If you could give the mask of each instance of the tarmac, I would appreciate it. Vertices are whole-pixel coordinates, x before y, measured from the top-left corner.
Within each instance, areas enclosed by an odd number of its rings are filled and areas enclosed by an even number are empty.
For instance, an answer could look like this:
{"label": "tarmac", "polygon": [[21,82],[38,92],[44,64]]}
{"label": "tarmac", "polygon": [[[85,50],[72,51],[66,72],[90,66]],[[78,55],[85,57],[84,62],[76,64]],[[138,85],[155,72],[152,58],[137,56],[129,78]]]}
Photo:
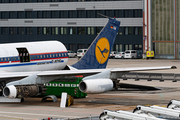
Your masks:
{"label": "tarmac", "polygon": [[[180,100],[180,82],[176,82],[166,81],[164,82],[154,81],[139,80],[141,81],[127,80],[125,81],[120,79],[120,83],[127,83],[152,86],[161,88],[163,90],[153,91],[143,91],[136,89],[126,89],[122,88],[117,91],[109,91],[105,93],[97,94],[88,94],[86,98],[78,98],[74,99],[74,103],[72,106],[64,108],[60,108],[60,97],[57,102],[53,102],[49,99],[45,102],[41,102],[41,98],[25,98],[25,101],[21,103],[0,103],[0,120],[22,120],[20,119],[27,120],[37,120],[50,117],[55,118],[66,118],[73,119],[85,117],[91,118],[89,117],[94,116],[99,116],[104,109],[115,110],[123,110],[132,111],[137,105],[141,105],[145,106],[152,105],[166,106],[171,99]],[[180,60],[172,60],[152,59],[148,60],[138,59],[110,59],[108,63],[107,68],[118,68],[141,67],[146,67],[169,66],[176,66],[178,69],[159,70],[153,71],[142,71],[140,72],[163,73],[175,73],[180,74]],[[70,65],[76,62],[78,58],[69,58],[68,64]]]}

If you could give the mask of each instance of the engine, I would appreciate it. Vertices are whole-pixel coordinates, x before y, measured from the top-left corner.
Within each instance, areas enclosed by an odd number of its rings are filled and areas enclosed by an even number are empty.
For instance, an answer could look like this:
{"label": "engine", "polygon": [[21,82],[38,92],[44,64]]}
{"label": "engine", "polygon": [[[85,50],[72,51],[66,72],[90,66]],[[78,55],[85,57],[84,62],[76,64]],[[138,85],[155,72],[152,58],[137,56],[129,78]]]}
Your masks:
{"label": "engine", "polygon": [[11,86],[6,86],[3,90],[3,94],[5,97],[12,98],[21,98],[25,97],[36,96],[42,94],[44,94],[46,92],[46,88],[42,85],[19,85],[15,86],[17,85],[13,86],[15,85],[9,85]]}
{"label": "engine", "polygon": [[80,90],[85,93],[100,93],[108,91],[113,89],[113,81],[110,79],[88,79],[90,80],[85,80],[81,82],[80,81],[79,88]]}

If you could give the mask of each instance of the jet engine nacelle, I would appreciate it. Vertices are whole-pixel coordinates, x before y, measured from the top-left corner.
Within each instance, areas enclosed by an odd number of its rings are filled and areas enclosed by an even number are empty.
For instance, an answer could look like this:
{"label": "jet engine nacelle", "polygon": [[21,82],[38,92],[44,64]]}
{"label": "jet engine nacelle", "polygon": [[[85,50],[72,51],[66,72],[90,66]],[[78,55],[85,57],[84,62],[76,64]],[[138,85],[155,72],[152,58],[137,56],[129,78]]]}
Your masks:
{"label": "jet engine nacelle", "polygon": [[4,87],[3,91],[3,95],[6,97],[11,98],[20,98],[32,96],[36,96],[40,94],[42,94],[46,92],[46,87],[45,89],[43,85],[17,85],[19,86],[13,85],[8,86]]}
{"label": "jet engine nacelle", "polygon": [[81,82],[80,81],[79,88],[80,90],[85,93],[100,93],[108,91],[113,89],[113,81],[110,79],[88,79],[90,80],[85,80]]}

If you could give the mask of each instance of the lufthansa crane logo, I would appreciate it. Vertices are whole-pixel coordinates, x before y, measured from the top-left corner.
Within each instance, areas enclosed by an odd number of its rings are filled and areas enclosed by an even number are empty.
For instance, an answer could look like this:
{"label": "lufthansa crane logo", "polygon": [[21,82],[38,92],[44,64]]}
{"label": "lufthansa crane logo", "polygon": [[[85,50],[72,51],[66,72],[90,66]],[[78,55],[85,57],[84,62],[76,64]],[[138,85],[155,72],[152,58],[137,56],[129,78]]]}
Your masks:
{"label": "lufthansa crane logo", "polygon": [[110,47],[109,42],[107,39],[108,38],[100,38],[96,45],[95,52],[97,61],[101,64],[105,63],[109,56]]}

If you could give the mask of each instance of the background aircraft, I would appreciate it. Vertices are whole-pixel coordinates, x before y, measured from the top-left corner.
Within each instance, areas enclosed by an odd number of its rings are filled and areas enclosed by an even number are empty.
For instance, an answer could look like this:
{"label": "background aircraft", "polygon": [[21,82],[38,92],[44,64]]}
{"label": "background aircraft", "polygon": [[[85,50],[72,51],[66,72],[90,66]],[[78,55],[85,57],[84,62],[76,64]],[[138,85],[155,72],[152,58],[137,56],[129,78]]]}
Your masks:
{"label": "background aircraft", "polygon": [[44,88],[44,84],[56,79],[66,76],[79,75],[88,76],[83,78],[83,81],[79,84],[80,90],[86,93],[95,93],[104,92],[110,90],[115,86],[115,82],[112,81],[115,80],[120,76],[130,71],[144,70],[165,69],[171,69],[173,66],[157,67],[133,68],[119,68],[105,69],[108,61],[109,55],[111,50],[117,33],[120,25],[120,21],[118,21],[114,18],[109,18],[108,22],[101,31],[90,46],[88,50],[84,56],[76,63],[71,66],[67,65],[68,57],[67,50],[63,44],[57,41],[31,42],[26,43],[22,43],[0,44],[0,52],[0,79],[1,87],[4,96],[10,98],[19,98],[31,96],[35,96],[41,94],[45,92]]}

